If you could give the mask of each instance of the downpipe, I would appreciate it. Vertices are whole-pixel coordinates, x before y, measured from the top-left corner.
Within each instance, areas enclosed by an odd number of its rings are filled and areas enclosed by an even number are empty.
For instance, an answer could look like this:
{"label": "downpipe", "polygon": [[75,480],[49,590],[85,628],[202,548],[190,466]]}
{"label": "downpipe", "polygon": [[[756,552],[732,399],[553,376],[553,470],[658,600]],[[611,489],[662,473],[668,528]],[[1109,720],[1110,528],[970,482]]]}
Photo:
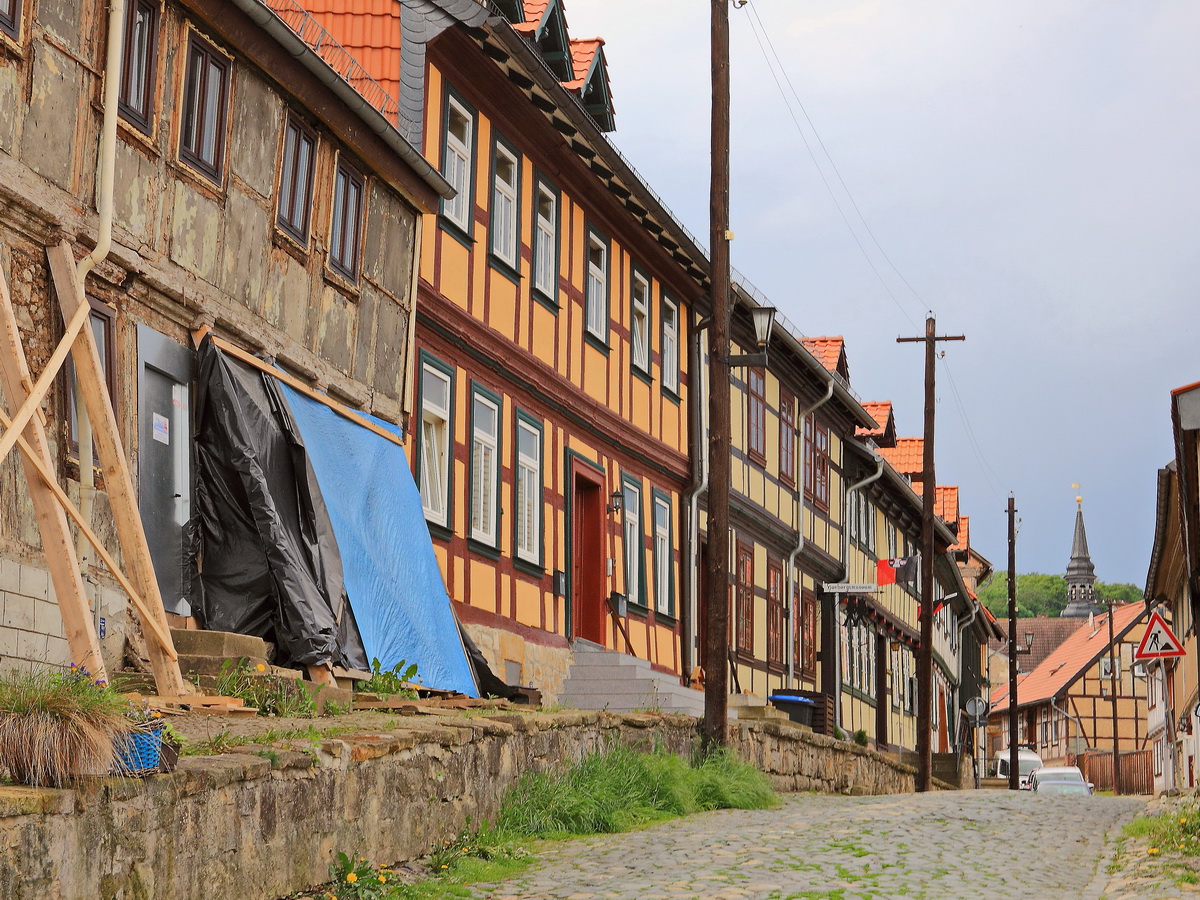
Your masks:
{"label": "downpipe", "polygon": [[692,401],[693,391],[689,390],[689,402],[692,407],[692,424],[697,466],[695,481],[688,491],[686,504],[688,519],[687,541],[688,605],[688,633],[684,637],[682,660],[685,681],[689,680],[699,665],[700,649],[698,645],[699,601],[699,496],[708,489],[709,477],[705,411],[707,407],[706,377],[708,368],[702,365],[702,336],[706,326],[692,328],[689,350],[689,374],[696,373],[695,402]]}
{"label": "downpipe", "polygon": [[804,520],[804,480],[805,476],[803,438],[803,424],[806,419],[832,398],[834,390],[834,382],[831,376],[828,381],[825,395],[811,406],[797,414],[795,421],[798,426],[796,433],[799,443],[800,450],[798,462],[797,498],[797,544],[788,557],[786,597],[790,615],[787,643],[788,673],[789,684],[795,680],[795,618],[798,614],[795,604],[796,560],[805,547]]}

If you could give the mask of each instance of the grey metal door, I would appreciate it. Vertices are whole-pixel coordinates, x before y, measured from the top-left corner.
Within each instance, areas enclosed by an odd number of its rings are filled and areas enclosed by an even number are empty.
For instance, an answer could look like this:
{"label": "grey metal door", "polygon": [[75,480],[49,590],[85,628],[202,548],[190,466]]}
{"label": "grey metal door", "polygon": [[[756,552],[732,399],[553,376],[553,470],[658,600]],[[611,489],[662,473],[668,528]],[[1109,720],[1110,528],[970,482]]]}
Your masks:
{"label": "grey metal door", "polygon": [[191,453],[190,390],[193,366],[193,351],[144,325],[138,325],[138,416],[139,450],[138,463],[139,507],[165,610],[186,617],[191,611],[186,596],[188,580],[186,576],[185,529],[191,514]]}

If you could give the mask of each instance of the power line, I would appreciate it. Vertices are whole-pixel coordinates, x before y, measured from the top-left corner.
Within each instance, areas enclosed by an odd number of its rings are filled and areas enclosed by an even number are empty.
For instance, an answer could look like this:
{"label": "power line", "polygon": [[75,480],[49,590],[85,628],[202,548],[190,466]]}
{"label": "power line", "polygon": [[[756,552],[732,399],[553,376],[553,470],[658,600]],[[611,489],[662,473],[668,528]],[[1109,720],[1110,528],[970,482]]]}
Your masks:
{"label": "power line", "polygon": [[[756,7],[752,2],[748,2],[753,18],[759,24],[757,29],[751,20],[751,26],[757,41],[759,28],[776,63],[772,65],[770,58],[766,58],[766,52],[760,39],[759,45],[787,106],[791,114],[791,105],[775,73],[776,68],[780,72],[815,138],[825,158],[833,170],[842,189],[862,226],[869,236],[873,244],[895,274],[922,305],[926,306],[924,299],[899,269],[884,248],[871,228],[832,156],[829,152],[815,124],[812,120],[781,59],[770,37],[769,32]],[[809,147],[810,154],[832,196],[832,190],[819,164]],[[808,142],[794,114],[791,115],[808,148]],[[911,317],[905,312],[906,318],[915,325]],[[842,219],[846,220],[844,212]],[[846,221],[847,227],[851,225]]]}
{"label": "power line", "polygon": [[941,361],[947,377],[970,446],[979,464],[982,473],[989,489],[998,501],[1002,500],[1001,493],[1002,489],[1001,480],[987,460],[980,443],[975,434],[968,415],[965,404],[955,382],[947,359],[943,357]]}
{"label": "power line", "polygon": [[[864,258],[889,297],[906,319],[915,327],[917,327],[916,323],[895,295],[867,251],[847,216],[819,162],[806,135],[797,118],[781,82],[772,64],[766,48],[763,43],[763,38],[759,34],[759,26],[756,26],[753,19],[748,19],[749,24],[765,60],[790,116],[819,175],[843,221]],[[873,233],[871,239],[875,241]],[[866,230],[870,233],[869,226]],[[755,19],[758,15],[755,11]],[[878,242],[875,240],[876,246],[878,246]],[[885,259],[887,258],[886,252],[884,255]],[[852,197],[850,202],[854,203]],[[761,19],[758,24],[761,26]],[[786,71],[783,76],[786,78]],[[858,217],[861,219],[861,212]],[[895,269],[894,264],[891,268]],[[822,143],[822,151],[824,147]],[[888,262],[891,263],[889,258]],[[908,287],[912,290],[911,286]],[[769,37],[767,39],[769,43]],[[807,119],[807,113],[805,115]]]}

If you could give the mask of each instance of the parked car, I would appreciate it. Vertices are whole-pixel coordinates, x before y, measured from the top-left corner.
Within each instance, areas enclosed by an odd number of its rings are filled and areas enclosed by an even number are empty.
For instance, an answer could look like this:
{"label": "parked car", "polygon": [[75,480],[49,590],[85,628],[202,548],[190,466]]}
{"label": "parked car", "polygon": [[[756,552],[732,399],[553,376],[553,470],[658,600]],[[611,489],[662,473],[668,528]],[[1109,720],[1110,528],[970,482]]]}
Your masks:
{"label": "parked car", "polygon": [[1091,794],[1093,785],[1085,780],[1080,769],[1075,766],[1044,766],[1036,769],[1031,773],[1028,780],[1030,789],[1036,792],[1051,793],[1080,793]]}
{"label": "parked car", "polygon": [[[1019,787],[1023,790],[1028,790],[1028,780],[1030,773],[1042,766],[1042,761],[1039,755],[1034,751],[1026,749],[1018,749],[1018,765]],[[1010,774],[1009,770],[1010,756],[1009,750],[1000,751],[996,758],[996,777],[1008,779]]]}

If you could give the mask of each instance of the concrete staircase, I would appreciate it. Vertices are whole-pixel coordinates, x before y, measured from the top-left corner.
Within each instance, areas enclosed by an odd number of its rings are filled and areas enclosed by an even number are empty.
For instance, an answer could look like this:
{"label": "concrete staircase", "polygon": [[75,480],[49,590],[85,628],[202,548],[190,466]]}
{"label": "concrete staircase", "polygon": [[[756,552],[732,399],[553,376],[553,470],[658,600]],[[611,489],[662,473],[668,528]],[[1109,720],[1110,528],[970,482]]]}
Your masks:
{"label": "concrete staircase", "polygon": [[574,659],[559,702],[565,707],[616,712],[651,711],[672,712],[701,717],[704,712],[704,693],[679,684],[678,677],[654,671],[648,661],[610,650],[591,642],[576,640],[572,645]]}

